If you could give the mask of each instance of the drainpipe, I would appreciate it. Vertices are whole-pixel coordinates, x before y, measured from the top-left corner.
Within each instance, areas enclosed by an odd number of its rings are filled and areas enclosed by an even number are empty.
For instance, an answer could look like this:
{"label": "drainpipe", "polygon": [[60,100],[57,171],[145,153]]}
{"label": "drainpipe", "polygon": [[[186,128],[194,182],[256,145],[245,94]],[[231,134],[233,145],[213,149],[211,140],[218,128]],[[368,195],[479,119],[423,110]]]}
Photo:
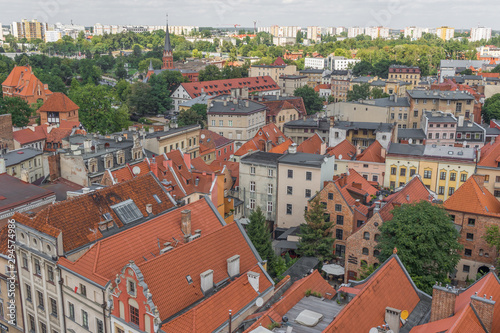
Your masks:
{"label": "drainpipe", "polygon": [[107,328],[106,315],[106,305],[105,290],[102,290],[103,296],[103,303],[102,305],[103,317],[104,333],[106,333],[108,332]]}
{"label": "drainpipe", "polygon": [[66,332],[66,323],[65,308],[64,295],[62,287],[64,282],[62,276],[61,270],[58,266],[57,268],[59,273],[59,284],[61,296],[62,308],[63,327],[63,331]]}

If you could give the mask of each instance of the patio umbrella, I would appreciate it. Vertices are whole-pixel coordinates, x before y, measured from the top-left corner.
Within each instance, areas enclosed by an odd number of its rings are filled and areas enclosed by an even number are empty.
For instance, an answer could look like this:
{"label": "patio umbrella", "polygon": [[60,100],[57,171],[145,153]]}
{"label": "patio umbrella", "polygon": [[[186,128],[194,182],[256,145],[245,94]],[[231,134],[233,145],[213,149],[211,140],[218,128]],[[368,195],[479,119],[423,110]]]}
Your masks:
{"label": "patio umbrella", "polygon": [[344,269],[342,266],[335,264],[327,264],[329,265],[325,265],[322,267],[322,271],[326,272],[328,274],[337,276],[342,275],[344,275],[345,270]]}

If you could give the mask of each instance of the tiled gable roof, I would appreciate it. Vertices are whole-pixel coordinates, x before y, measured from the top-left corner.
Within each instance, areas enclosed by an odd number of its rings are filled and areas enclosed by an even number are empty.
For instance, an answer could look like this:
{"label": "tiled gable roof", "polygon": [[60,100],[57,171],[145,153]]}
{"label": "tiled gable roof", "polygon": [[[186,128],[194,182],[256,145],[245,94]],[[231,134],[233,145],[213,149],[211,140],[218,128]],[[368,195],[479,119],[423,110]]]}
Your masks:
{"label": "tiled gable roof", "polygon": [[500,217],[500,203],[484,186],[480,186],[476,180],[476,177],[482,177],[480,176],[472,176],[453,193],[444,203],[444,208],[448,210],[464,212],[475,214]]}
{"label": "tiled gable roof", "polygon": [[63,93],[59,92],[55,92],[50,96],[49,96],[42,106],[38,110],[38,112],[66,112],[78,110],[79,108],[72,100]]}
{"label": "tiled gable roof", "polygon": [[[356,154],[356,147],[351,143],[347,140],[344,140],[338,144],[334,147],[331,147],[327,149],[327,154],[331,156],[335,155],[336,159],[347,160],[352,160],[353,158]],[[342,158],[339,157],[341,156]]]}
{"label": "tiled gable roof", "polygon": [[356,157],[356,160],[360,161],[369,162],[384,163],[385,159],[382,155],[382,149],[383,149],[381,145],[378,141],[374,141],[373,143],[360,154]]}
{"label": "tiled gable roof", "polygon": [[47,136],[47,125],[42,125],[40,126],[35,126],[33,130],[29,128],[27,128],[16,131],[13,132],[13,136],[14,140],[18,142],[21,145],[23,145],[39,141],[45,140]]}
{"label": "tiled gable roof", "polygon": [[[200,200],[161,215],[141,224],[99,241],[94,245],[77,260],[73,262],[65,258],[60,258],[58,263],[65,268],[84,276],[101,285],[105,285],[108,281],[113,279],[127,263],[131,260],[139,264],[160,255],[158,243],[162,244],[168,241],[175,243],[174,238],[182,241],[183,235],[181,228],[181,211],[186,209],[191,211],[191,222],[192,230],[198,229],[202,231],[202,237],[224,226],[222,219],[206,200]],[[177,247],[184,246],[184,243],[178,243]]]}
{"label": "tiled gable roof", "polygon": [[481,153],[480,160],[478,164],[478,166],[490,167],[498,168],[500,164],[500,157],[499,159],[500,153],[500,140],[496,140],[494,143],[486,144],[481,148]]}
{"label": "tiled gable roof", "polygon": [[286,140],[286,137],[280,129],[273,123],[269,123],[258,130],[254,137],[246,142],[235,152],[234,156],[242,156],[246,154],[251,151],[265,151],[267,142],[271,142],[272,146],[274,147],[280,144],[280,140]]}
{"label": "tiled gable roof", "polygon": [[[152,204],[153,214],[159,214],[174,206],[162,187],[151,173],[129,181],[102,189],[54,204],[37,213],[33,218],[16,212],[13,218],[25,225],[57,238],[62,232],[63,248],[65,252],[76,249],[102,237],[98,224],[106,219],[102,215],[109,212],[114,222],[119,228],[125,225],[110,207],[111,206],[129,199],[133,200],[143,217],[149,216],[146,210],[146,204]],[[160,199],[161,203],[157,203],[154,194]]]}
{"label": "tiled gable roof", "polygon": [[62,139],[71,135],[74,129],[70,128],[53,128],[48,134],[46,140],[53,143],[58,143],[62,142]]}
{"label": "tiled gable roof", "polygon": [[297,152],[300,152],[314,154],[320,154],[324,153],[322,147],[324,143],[323,139],[316,133],[315,134],[301,143],[297,148]]}
{"label": "tiled gable roof", "polygon": [[[142,273],[152,295],[153,302],[157,307],[162,321],[176,314],[204,297],[201,288],[201,281],[200,274],[210,269],[213,270],[213,283],[217,284],[229,277],[227,271],[227,259],[236,255],[240,255],[240,272],[249,272],[260,260],[252,250],[244,233],[238,223],[231,223],[223,228],[194,240],[186,245],[176,248],[138,266]],[[193,281],[190,285],[185,277],[189,275]]]}
{"label": "tiled gable roof", "polygon": [[256,92],[278,90],[280,88],[272,78],[268,76],[261,76],[257,77],[251,77],[231,79],[207,81],[183,83],[180,85],[184,88],[191,98],[194,98],[202,94],[202,89],[205,94],[215,96],[227,94],[231,94],[231,89],[238,88],[248,87],[250,93]]}
{"label": "tiled gable roof", "polygon": [[384,324],[386,307],[390,307],[402,310],[407,310],[410,314],[420,301],[419,292],[406,272],[396,255],[393,255],[370,276],[363,282],[363,286],[357,295],[348,303],[334,320],[323,332],[330,333],[368,332],[370,328],[379,326]]}
{"label": "tiled gable roof", "polygon": [[331,89],[331,84],[319,84],[315,86],[314,90],[317,92],[318,92],[322,89]]}
{"label": "tiled gable roof", "polygon": [[288,149],[294,142],[290,139],[288,138],[286,141],[272,148],[269,152],[272,153],[276,153],[281,154],[285,153]]}
{"label": "tiled gable roof", "polygon": [[49,95],[53,93],[34,75],[31,66],[15,66],[6,79],[1,85],[14,88],[14,95],[22,96],[25,97],[30,96],[34,96],[37,91],[37,87],[39,87],[44,91],[45,95]]}
{"label": "tiled gable roof", "polygon": [[228,139],[212,131],[205,129],[201,129],[200,132],[199,146],[200,154],[203,155],[207,154],[213,151],[218,148],[222,147],[232,142],[233,140]]}
{"label": "tiled gable roof", "polygon": [[363,195],[367,194],[368,196],[375,195],[379,191],[374,187],[372,186],[370,182],[353,169],[349,169],[348,173],[342,174],[339,176],[334,176],[333,180],[339,187],[355,193]]}
{"label": "tiled gable roof", "polygon": [[294,109],[298,111],[302,116],[306,116],[306,111],[305,106],[301,97],[290,98],[273,100],[268,101],[264,100],[265,101],[259,102],[267,106],[268,110],[267,112],[267,116],[275,116],[282,110]]}

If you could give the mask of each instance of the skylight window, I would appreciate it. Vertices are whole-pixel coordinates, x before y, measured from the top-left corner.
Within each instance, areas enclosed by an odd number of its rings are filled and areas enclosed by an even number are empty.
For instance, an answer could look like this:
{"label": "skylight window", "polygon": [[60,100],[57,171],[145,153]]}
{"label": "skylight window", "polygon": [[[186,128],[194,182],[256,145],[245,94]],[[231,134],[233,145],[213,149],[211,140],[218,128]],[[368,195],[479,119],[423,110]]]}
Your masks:
{"label": "skylight window", "polygon": [[190,275],[188,275],[187,274],[186,279],[188,283],[188,284],[192,284],[193,282],[193,281]]}
{"label": "skylight window", "polygon": [[153,194],[154,199],[158,202],[156,203],[161,203],[162,202],[159,197],[155,194]]}
{"label": "skylight window", "polygon": [[103,216],[107,221],[112,219],[111,214],[109,213],[104,213]]}
{"label": "skylight window", "polygon": [[127,200],[112,206],[111,207],[123,223],[127,224],[137,220],[143,217],[142,213],[140,211],[131,198]]}

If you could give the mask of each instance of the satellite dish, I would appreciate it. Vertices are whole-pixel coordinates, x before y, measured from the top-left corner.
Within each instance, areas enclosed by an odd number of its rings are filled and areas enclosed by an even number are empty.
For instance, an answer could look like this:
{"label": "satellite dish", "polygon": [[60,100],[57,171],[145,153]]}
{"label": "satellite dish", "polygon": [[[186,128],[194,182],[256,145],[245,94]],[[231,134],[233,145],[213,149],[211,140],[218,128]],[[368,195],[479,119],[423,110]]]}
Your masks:
{"label": "satellite dish", "polygon": [[379,330],[375,327],[374,327],[370,329],[369,332],[370,333],[379,333]]}
{"label": "satellite dish", "polygon": [[338,157],[338,159],[342,159],[342,155],[341,153]]}
{"label": "satellite dish", "polygon": [[409,314],[407,310],[403,310],[400,315],[400,316],[402,320],[406,320],[408,318]]}
{"label": "satellite dish", "polygon": [[408,144],[412,144],[413,143],[413,139],[411,137],[408,142],[410,143]]}
{"label": "satellite dish", "polygon": [[134,167],[133,167],[132,171],[135,176],[136,174],[136,176],[140,174],[141,170],[140,167],[136,166]]}
{"label": "satellite dish", "polygon": [[200,138],[201,137],[203,140],[205,138],[205,134],[201,134]]}
{"label": "satellite dish", "polygon": [[260,297],[258,299],[257,297],[256,303],[255,303],[257,307],[261,307],[264,303],[263,299]]}
{"label": "satellite dish", "polygon": [[464,141],[463,143],[463,147],[466,147],[467,143],[467,141]]}
{"label": "satellite dish", "polygon": [[118,141],[120,142],[124,139],[121,137],[122,136],[118,137]]}

